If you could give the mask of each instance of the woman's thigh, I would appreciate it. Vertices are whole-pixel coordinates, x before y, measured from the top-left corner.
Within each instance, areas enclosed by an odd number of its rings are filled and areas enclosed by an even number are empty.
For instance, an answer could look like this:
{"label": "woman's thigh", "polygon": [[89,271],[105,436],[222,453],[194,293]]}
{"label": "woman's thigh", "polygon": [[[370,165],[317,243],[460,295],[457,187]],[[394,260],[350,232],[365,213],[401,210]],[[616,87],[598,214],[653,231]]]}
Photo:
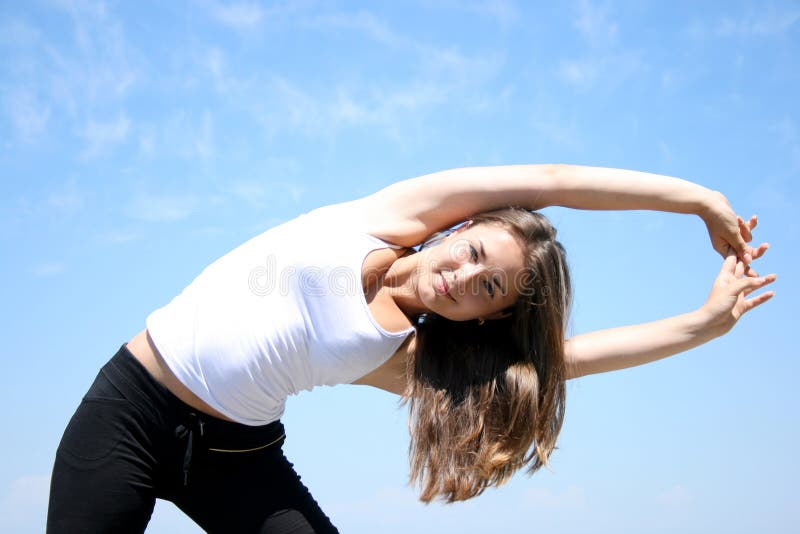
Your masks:
{"label": "woman's thigh", "polygon": [[325,534],[338,532],[313,498],[278,445],[265,450],[247,453],[229,453],[204,450],[200,458],[193,462],[190,481],[185,490],[175,502],[179,507],[209,533],[219,533],[306,534]]}
{"label": "woman's thigh", "polygon": [[143,532],[152,513],[155,500],[152,454],[147,450],[146,420],[131,402],[118,395],[102,376],[98,375],[97,379],[82,401],[68,424],[58,448],[52,474],[47,523],[47,533],[74,532],[113,533],[124,532]]}

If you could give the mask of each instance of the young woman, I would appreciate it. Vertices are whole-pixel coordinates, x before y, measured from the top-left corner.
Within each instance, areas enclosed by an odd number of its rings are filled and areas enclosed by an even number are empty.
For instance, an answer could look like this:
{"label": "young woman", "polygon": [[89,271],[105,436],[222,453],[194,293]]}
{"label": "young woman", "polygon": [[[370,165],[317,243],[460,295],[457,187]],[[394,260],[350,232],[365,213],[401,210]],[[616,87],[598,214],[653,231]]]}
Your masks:
{"label": "young woman", "polygon": [[[157,497],[172,501],[208,532],[336,532],[282,453],[283,430],[280,421],[287,395],[322,384],[364,383],[403,395],[411,410],[411,477],[422,485],[421,499],[464,500],[505,481],[522,466],[532,472],[548,462],[563,421],[566,379],[647,363],[696,346],[730,330],[742,314],[772,297],[772,291],[746,300],[747,294],[775,280],[775,274],[761,278],[748,264],[763,255],[769,245],[749,246],[757,221],[738,218],[722,194],[680,179],[621,170],[561,165],[524,165],[454,169],[399,182],[365,198],[320,208],[262,233],[212,263],[174,299],[148,316],[145,329],[121,347],[99,373],[65,431],[54,462],[47,532],[143,532]],[[547,218],[532,210],[555,205],[581,209],[649,209],[699,215],[705,221],[713,247],[726,258],[706,303],[700,309],[656,322],[565,338],[572,291],[565,252]]]}

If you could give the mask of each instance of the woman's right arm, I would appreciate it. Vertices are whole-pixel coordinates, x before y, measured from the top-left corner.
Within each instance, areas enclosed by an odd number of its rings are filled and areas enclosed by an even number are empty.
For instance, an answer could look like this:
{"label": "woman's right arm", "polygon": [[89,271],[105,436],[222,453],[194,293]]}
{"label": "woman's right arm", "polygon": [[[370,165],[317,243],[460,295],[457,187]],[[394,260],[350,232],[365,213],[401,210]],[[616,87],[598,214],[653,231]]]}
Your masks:
{"label": "woman's right arm", "polygon": [[[775,281],[776,275],[772,274],[759,278],[743,276],[745,268],[731,248],[706,302],[701,308],[692,312],[648,323],[602,330],[574,336],[564,344],[568,378],[572,378],[627,368],[655,361],[688,350],[727,333],[744,313],[767,301],[774,295],[774,291],[768,291],[747,300],[743,297]],[[764,248],[756,257],[763,255]]]}
{"label": "woman's right arm", "polygon": [[607,329],[581,334],[568,339],[565,344],[565,356],[567,363],[567,378],[570,379],[593,374],[619,370],[652,362],[691,349],[717,337],[708,324],[708,318],[699,310],[647,323]]}

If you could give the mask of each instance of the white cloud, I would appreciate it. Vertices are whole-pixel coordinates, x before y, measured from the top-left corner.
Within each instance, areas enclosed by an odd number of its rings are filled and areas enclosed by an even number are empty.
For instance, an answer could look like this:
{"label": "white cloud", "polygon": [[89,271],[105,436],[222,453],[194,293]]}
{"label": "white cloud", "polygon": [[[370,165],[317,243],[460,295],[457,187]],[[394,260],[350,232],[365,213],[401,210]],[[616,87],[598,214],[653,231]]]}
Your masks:
{"label": "white cloud", "polygon": [[768,36],[781,34],[787,31],[800,20],[800,9],[795,9],[791,11],[778,12],[771,8],[737,18],[724,17],[717,27],[716,33],[721,36]]}
{"label": "white cloud", "polygon": [[202,158],[209,158],[215,155],[216,150],[214,130],[214,124],[213,117],[209,111],[204,111],[200,128],[196,135],[191,139],[193,153]]}
{"label": "white cloud", "polygon": [[800,9],[796,8],[788,10],[779,11],[773,6],[734,16],[729,15],[715,21],[707,21],[695,20],[690,23],[686,30],[686,34],[695,39],[705,39],[715,37],[767,37],[780,35],[787,32],[800,21]]}
{"label": "white cloud", "polygon": [[136,131],[139,152],[144,156],[151,157],[178,157],[194,161],[198,159],[212,159],[218,152],[214,113],[208,110],[196,114],[181,110],[177,110],[160,123],[149,123],[138,125]]}
{"label": "white cloud", "polygon": [[50,475],[26,475],[13,480],[0,501],[0,531],[20,534],[44,532],[50,481]]}
{"label": "white cloud", "polygon": [[254,2],[243,2],[227,4],[216,2],[210,5],[214,19],[220,23],[236,30],[248,30],[260,25],[264,17],[264,13],[260,5]]}
{"label": "white cloud", "polygon": [[[374,42],[409,54],[409,59],[417,64],[425,74],[441,76],[440,82],[447,83],[471,81],[485,81],[487,75],[494,75],[504,63],[504,57],[498,53],[475,56],[465,56],[456,47],[434,45],[401,34],[395,31],[387,24],[368,11],[361,11],[356,13],[335,13],[309,19],[305,24],[320,29],[346,29],[358,31]],[[454,74],[457,80],[451,79]]]}
{"label": "white cloud", "polygon": [[[794,213],[796,206],[793,200],[790,188],[779,179],[771,178],[765,178],[758,181],[750,192],[749,197],[753,207],[757,212],[768,212],[788,214]],[[789,227],[797,227],[796,223],[790,223]],[[782,229],[787,230],[788,226]]]}
{"label": "white cloud", "polygon": [[422,110],[429,109],[451,97],[456,88],[432,81],[411,81],[407,85],[391,86],[378,86],[370,84],[340,84],[332,88],[322,87],[321,94],[312,94],[307,90],[287,79],[275,77],[271,85],[274,96],[269,99],[272,105],[267,109],[261,110],[261,118],[266,128],[272,132],[285,128],[299,131],[306,135],[333,139],[337,131],[343,128],[369,126],[374,131],[381,131],[391,138],[401,143],[405,142],[401,133],[404,123],[423,116]]}
{"label": "white cloud", "polygon": [[305,10],[308,5],[314,5],[313,0],[287,0],[283,2],[273,2],[265,7],[262,2],[250,1],[226,2],[216,0],[197,0],[200,9],[209,14],[214,21],[223,26],[243,34],[263,29],[266,24],[283,24],[288,17],[299,11]]}
{"label": "white cloud", "polygon": [[517,21],[519,17],[519,13],[515,3],[511,0],[488,0],[484,1],[466,2],[467,9],[483,15],[487,15],[495,19],[502,24],[511,24]]}
{"label": "white cloud", "polygon": [[38,139],[47,129],[51,114],[50,106],[46,103],[41,101],[30,89],[16,88],[3,97],[3,107],[13,126],[19,140],[29,143]]}
{"label": "white cloud", "polygon": [[231,88],[230,77],[226,72],[226,59],[223,51],[215,47],[208,50],[205,59],[205,66],[211,76],[215,90],[220,93],[225,93]]}
{"label": "white cloud", "polygon": [[661,154],[663,161],[667,162],[671,162],[673,159],[673,155],[672,151],[669,146],[665,142],[661,141],[658,144],[659,151]]}
{"label": "white cloud", "polygon": [[557,76],[567,84],[579,89],[590,89],[601,83],[611,87],[615,87],[627,80],[639,75],[648,68],[641,52],[633,51],[616,52],[594,57],[562,60],[557,71]]}
{"label": "white cloud", "polygon": [[656,495],[655,500],[660,504],[671,507],[676,507],[685,505],[693,501],[692,496],[688,488],[680,484],[678,484]]}
{"label": "white cloud", "polygon": [[[602,84],[609,87],[616,87],[625,80],[642,74],[647,68],[642,51],[622,48],[617,45],[618,23],[610,17],[607,8],[589,0],[581,0],[575,4],[575,17],[573,25],[586,42],[590,45],[590,49],[585,57],[561,59],[555,75],[567,84],[582,90],[593,89]],[[662,83],[666,83],[668,79],[662,78]]]}
{"label": "white cloud", "polygon": [[[262,124],[268,138],[287,130],[334,141],[336,132],[342,128],[368,126],[403,144],[410,138],[405,130],[408,121],[426,121],[426,111],[443,102],[461,99],[463,109],[483,113],[489,112],[497,106],[505,106],[510,92],[499,95],[485,89],[487,84],[494,80],[505,64],[505,56],[500,53],[469,55],[452,46],[437,46],[397,32],[390,24],[368,11],[338,12],[300,17],[292,23],[318,31],[347,31],[395,52],[397,61],[409,66],[412,73],[399,81],[337,77],[335,83],[307,85],[280,73],[258,72],[238,73],[236,61],[222,48],[212,47],[195,54],[189,61],[199,65],[205,80],[196,79],[196,71],[188,76],[188,85],[208,84],[232,106],[239,108]],[[178,112],[162,126],[142,127],[138,138],[139,152],[149,157],[162,150],[190,157],[210,157],[216,153],[213,116],[206,114],[201,125],[183,112]],[[475,9],[512,9],[512,3],[474,3]],[[279,18],[292,10],[288,6],[279,5],[263,9]]]}
{"label": "white cloud", "polygon": [[582,86],[587,87],[593,84],[600,71],[599,65],[594,60],[562,60],[558,70],[558,76],[563,80],[574,86]]}
{"label": "white cloud", "polygon": [[[3,111],[10,118],[16,134],[16,141],[26,143],[37,141],[44,132],[56,129],[55,135],[61,134],[57,129],[64,126],[71,132],[83,135],[93,127],[89,118],[98,115],[98,110],[105,114],[112,113],[125,100],[133,88],[143,77],[146,60],[128,44],[122,24],[113,18],[102,2],[59,1],[53,0],[51,18],[67,26],[63,32],[41,31],[38,20],[14,20],[3,25],[1,31],[10,33],[0,39],[4,49],[13,49],[4,65],[4,74],[0,84],[2,89]],[[89,147],[89,154],[96,148]]]}
{"label": "white cloud", "polygon": [[309,131],[324,130],[322,122],[328,120],[321,113],[315,100],[300,88],[287,79],[280,77],[274,77],[272,87],[276,94],[278,106],[272,109],[279,109],[279,114],[284,116],[290,126]]}
{"label": "white cloud", "polygon": [[285,77],[275,76],[267,85],[275,95],[267,109],[262,105],[259,110],[259,116],[271,133],[287,126],[310,135],[332,137],[333,133],[343,127],[376,126],[391,138],[401,143],[407,142],[401,132],[404,123],[415,120],[424,120],[424,111],[444,102],[459,98],[463,100],[463,108],[478,112],[487,112],[503,100],[487,93],[485,86],[494,79],[505,64],[505,58],[502,54],[466,55],[456,48],[436,46],[400,34],[370,12],[362,11],[355,13],[335,13],[306,19],[305,25],[319,30],[342,29],[354,30],[373,42],[391,49],[400,55],[398,60],[412,66],[416,73],[404,82],[358,81],[343,81],[332,86],[319,85],[313,93]]}
{"label": "white cloud", "polygon": [[[123,98],[136,81],[142,76],[142,70],[145,60],[128,44],[122,24],[111,16],[102,2],[80,1],[68,1],[61,4],[72,18],[75,38],[79,53],[76,57],[65,59],[58,55],[64,71],[58,72],[78,95],[78,100],[88,97],[88,107],[93,108],[96,102]],[[54,49],[48,44],[49,50]]]}
{"label": "white cloud", "polygon": [[[488,113],[498,105],[505,106],[510,95],[508,91],[498,96],[496,91],[486,91],[486,85],[495,79],[506,62],[503,54],[467,55],[455,47],[432,45],[399,33],[388,23],[367,10],[353,12],[336,12],[325,14],[306,14],[291,21],[300,27],[320,31],[344,30],[396,52],[396,60],[410,66],[411,74],[398,81],[336,77],[334,83],[308,85],[278,72],[262,71],[239,72],[234,58],[222,48],[211,47],[175,60],[199,66],[181,79],[182,89],[203,84],[212,86],[228,105],[238,108],[261,123],[268,138],[286,130],[335,141],[335,134],[342,128],[367,126],[403,144],[413,137],[406,132],[408,121],[426,121],[426,112],[443,102],[462,98],[462,108],[473,112]],[[200,124],[185,112],[177,111],[165,123],[138,126],[137,139],[139,152],[148,157],[169,153],[187,157],[212,157],[215,153],[214,117],[207,111]],[[304,2],[273,5],[263,8],[265,23],[272,17],[281,22],[286,15],[303,10]],[[505,2],[475,2],[473,8],[511,11],[513,4]],[[219,5],[198,0],[201,6]]]}
{"label": "white cloud", "polygon": [[573,151],[581,151],[584,146],[582,130],[576,126],[574,119],[568,119],[553,115],[552,111],[540,110],[534,117],[531,123],[531,127],[540,137],[542,141],[546,142],[558,147],[564,147]]}
{"label": "white cloud", "polygon": [[479,86],[495,78],[505,63],[505,57],[498,53],[470,56],[464,54],[454,47],[437,47],[429,46],[420,52],[420,64],[424,72],[449,87],[460,88],[471,86]]}
{"label": "white cloud", "polygon": [[267,187],[265,183],[258,181],[238,181],[233,183],[225,185],[221,190],[234,198],[234,202],[244,202],[255,205],[262,205],[263,202],[267,195]]}
{"label": "white cloud", "polygon": [[307,189],[300,184],[287,180],[267,178],[263,180],[237,180],[226,184],[220,188],[222,194],[219,198],[213,197],[210,202],[219,204],[231,201],[238,205],[244,203],[259,208],[263,208],[267,202],[274,202],[278,199],[287,199],[294,204],[299,203]]}
{"label": "white cloud", "polygon": [[3,45],[21,49],[28,47],[35,46],[39,41],[42,33],[24,20],[17,18],[0,21],[0,41]]}
{"label": "white cloud", "polygon": [[593,46],[600,46],[612,42],[616,39],[618,26],[616,22],[610,20],[606,9],[597,5],[589,0],[581,0],[577,6],[577,16],[573,24],[579,31],[582,36]]}
{"label": "white cloud", "polygon": [[792,117],[788,116],[785,116],[781,119],[773,123],[768,129],[778,134],[782,143],[790,145],[799,141],[797,127]]}
{"label": "white cloud", "polygon": [[299,203],[302,197],[307,190],[305,187],[294,182],[281,182],[280,185],[285,192],[287,193],[294,203]]}
{"label": "white cloud", "polygon": [[115,119],[108,121],[100,122],[102,121],[89,120],[81,132],[81,136],[86,140],[86,145],[82,154],[85,158],[95,157],[118,145],[123,143],[127,138],[130,126],[130,121],[126,115],[120,115]]}
{"label": "white cloud", "polygon": [[384,487],[378,489],[368,496],[358,499],[331,503],[328,507],[331,517],[339,516],[343,517],[363,515],[371,516],[373,520],[380,516],[381,523],[390,524],[398,522],[420,507],[419,503],[412,489],[408,487]]}
{"label": "white cloud", "polygon": [[143,237],[142,234],[136,231],[114,229],[106,231],[100,235],[100,239],[106,242],[114,244],[122,244],[140,240]]}
{"label": "white cloud", "polygon": [[148,132],[144,132],[139,134],[139,150],[140,154],[144,155],[149,157],[154,155],[155,151],[155,140],[153,134]]}
{"label": "white cloud", "polygon": [[336,13],[318,16],[307,20],[305,25],[322,29],[344,29],[360,31],[376,42],[394,48],[414,46],[414,42],[396,33],[370,12],[360,11],[356,13]]}
{"label": "white cloud", "polygon": [[662,89],[666,91],[676,91],[683,88],[685,86],[689,76],[684,72],[674,69],[672,70],[666,70],[661,73],[660,84]]}
{"label": "white cloud", "polygon": [[491,19],[502,25],[508,26],[518,22],[520,15],[519,10],[514,0],[437,0],[435,3],[428,0],[419,0],[419,5],[424,9],[429,9],[434,8],[439,11],[449,12],[458,11],[463,11],[475,14],[485,19]]}
{"label": "white cloud", "polygon": [[798,135],[798,130],[793,118],[789,116],[785,116],[779,121],[775,122],[769,126],[768,130],[777,134],[779,138],[779,144],[784,147],[788,152],[791,167],[795,170],[800,170],[800,135]]}
{"label": "white cloud", "polygon": [[586,504],[586,497],[584,489],[576,486],[569,486],[564,490],[559,492],[544,488],[531,488],[526,491],[526,500],[530,506],[547,509],[560,508],[583,508]]}
{"label": "white cloud", "polygon": [[85,192],[81,191],[77,185],[75,178],[69,180],[61,187],[57,190],[52,192],[45,198],[43,208],[47,211],[51,211],[56,210],[64,212],[74,212],[83,207],[84,203]]}
{"label": "white cloud", "polygon": [[132,218],[149,222],[165,222],[181,220],[189,216],[195,209],[198,203],[195,197],[187,195],[139,193],[133,197],[125,212]]}
{"label": "white cloud", "polygon": [[395,31],[387,24],[368,11],[361,11],[356,13],[338,13],[315,17],[307,21],[307,25],[321,29],[347,29],[359,31],[372,41],[408,54],[407,59],[420,68],[423,74],[438,77],[438,82],[447,85],[475,82],[484,82],[489,77],[494,76],[503,65],[506,58],[498,53],[484,55],[466,56],[453,46],[439,46],[421,41],[401,34]]}
{"label": "white cloud", "polygon": [[[12,229],[16,232],[24,233],[29,229],[31,224],[46,224],[54,227],[68,225],[78,216],[82,215],[82,210],[93,192],[79,186],[77,180],[73,177],[59,183],[48,183],[41,194],[34,193],[34,197],[22,195],[15,198],[11,207],[7,213],[11,216],[4,221],[4,229]],[[30,270],[38,276],[46,276],[62,272],[64,265],[58,262],[51,262],[38,265]]]}
{"label": "white cloud", "polygon": [[66,270],[66,265],[64,262],[56,261],[46,262],[34,265],[31,269],[32,274],[38,277],[48,277],[60,274]]}

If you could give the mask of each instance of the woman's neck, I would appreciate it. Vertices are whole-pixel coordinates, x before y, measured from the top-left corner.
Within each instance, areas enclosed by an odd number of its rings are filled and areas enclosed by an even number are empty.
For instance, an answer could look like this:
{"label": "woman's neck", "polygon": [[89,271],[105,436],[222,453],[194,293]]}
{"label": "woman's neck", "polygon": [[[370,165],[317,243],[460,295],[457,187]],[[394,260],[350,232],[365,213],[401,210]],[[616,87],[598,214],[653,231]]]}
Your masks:
{"label": "woman's neck", "polygon": [[420,269],[424,264],[424,253],[411,251],[395,260],[386,273],[383,280],[384,288],[393,299],[395,303],[406,316],[413,321],[421,314],[429,311],[419,298],[417,289]]}

